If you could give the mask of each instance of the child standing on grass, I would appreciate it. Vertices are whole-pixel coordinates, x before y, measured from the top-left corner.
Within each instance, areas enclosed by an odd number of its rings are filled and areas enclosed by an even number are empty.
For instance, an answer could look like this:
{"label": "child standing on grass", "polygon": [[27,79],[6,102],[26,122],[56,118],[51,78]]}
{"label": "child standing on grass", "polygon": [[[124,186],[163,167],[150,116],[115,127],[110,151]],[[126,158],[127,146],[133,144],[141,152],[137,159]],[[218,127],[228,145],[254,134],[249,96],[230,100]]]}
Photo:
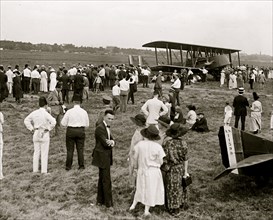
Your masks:
{"label": "child standing on grass", "polygon": [[113,103],[113,110],[115,113],[120,106],[120,91],[119,82],[117,79],[115,82],[115,87],[114,85],[112,89]]}
{"label": "child standing on grass", "polygon": [[100,87],[102,82],[101,77],[100,78],[99,73],[97,73],[97,75],[94,81],[95,88],[95,92],[98,93],[100,91]]}
{"label": "child standing on grass", "polygon": [[229,104],[229,102],[226,102],[226,105],[224,109],[224,125],[226,126],[230,126],[231,119],[233,110],[232,109],[232,108]]}
{"label": "child standing on grass", "polygon": [[3,128],[2,126],[4,122],[4,117],[1,111],[0,113],[0,180],[4,178],[2,170],[2,163],[3,147]]}

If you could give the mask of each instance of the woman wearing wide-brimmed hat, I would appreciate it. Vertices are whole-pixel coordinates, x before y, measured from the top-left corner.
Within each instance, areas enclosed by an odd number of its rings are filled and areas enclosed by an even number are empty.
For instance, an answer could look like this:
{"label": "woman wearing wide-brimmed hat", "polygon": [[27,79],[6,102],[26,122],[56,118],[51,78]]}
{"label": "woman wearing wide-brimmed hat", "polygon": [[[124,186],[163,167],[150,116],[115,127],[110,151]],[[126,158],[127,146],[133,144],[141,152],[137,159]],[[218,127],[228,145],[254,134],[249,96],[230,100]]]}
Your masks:
{"label": "woman wearing wide-brimmed hat", "polygon": [[159,132],[155,125],[151,125],[146,128],[141,130],[141,133],[145,140],[139,142],[135,145],[134,150],[135,150],[134,155],[135,164],[134,167],[137,168],[137,177],[136,190],[133,203],[130,208],[130,210],[134,210],[138,202],[140,202],[145,205],[145,209],[144,216],[150,216],[149,208],[158,205],[164,205],[164,186],[161,172],[160,167],[162,165],[165,154],[161,145],[155,142],[155,141],[160,139]]}
{"label": "woman wearing wide-brimmed hat", "polygon": [[146,119],[144,115],[142,114],[138,114],[134,117],[130,117],[130,118],[132,121],[137,127],[132,137],[131,142],[129,153],[128,162],[129,160],[129,167],[130,185],[131,185],[135,187],[136,178],[136,174],[134,171],[134,164],[135,164],[133,156],[135,151],[134,152],[134,148],[136,144],[144,139],[140,132],[146,125]]}
{"label": "woman wearing wide-brimmed hat", "polygon": [[170,139],[163,143],[163,148],[166,154],[164,158],[164,163],[162,166],[165,170],[166,174],[165,178],[166,202],[166,207],[172,215],[179,215],[180,209],[183,205],[185,209],[187,205],[187,189],[183,189],[181,184],[183,176],[188,176],[188,152],[187,143],[183,140],[182,136],[187,133],[188,129],[184,127],[179,123],[175,123],[170,126],[170,128],[166,131],[166,135],[170,137]]}

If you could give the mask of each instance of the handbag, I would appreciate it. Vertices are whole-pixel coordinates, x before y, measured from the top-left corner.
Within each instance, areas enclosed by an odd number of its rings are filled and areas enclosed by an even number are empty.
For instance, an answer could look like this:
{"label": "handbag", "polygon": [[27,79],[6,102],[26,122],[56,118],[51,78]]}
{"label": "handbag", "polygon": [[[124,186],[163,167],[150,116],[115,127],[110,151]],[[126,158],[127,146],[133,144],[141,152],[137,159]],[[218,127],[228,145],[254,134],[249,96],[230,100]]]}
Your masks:
{"label": "handbag", "polygon": [[185,188],[189,186],[191,183],[192,185],[192,179],[190,174],[189,176],[183,177],[182,178],[182,187]]}

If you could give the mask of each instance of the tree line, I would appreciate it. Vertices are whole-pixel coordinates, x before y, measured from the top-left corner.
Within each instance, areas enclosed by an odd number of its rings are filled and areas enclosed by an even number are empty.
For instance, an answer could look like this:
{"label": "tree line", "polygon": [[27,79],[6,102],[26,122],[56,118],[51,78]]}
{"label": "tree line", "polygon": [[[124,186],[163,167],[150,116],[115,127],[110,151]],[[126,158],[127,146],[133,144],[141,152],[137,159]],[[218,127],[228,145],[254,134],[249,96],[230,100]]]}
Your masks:
{"label": "tree line", "polygon": [[108,54],[106,53],[118,54],[122,53],[124,54],[145,55],[152,55],[155,53],[151,50],[146,50],[130,48],[121,48],[113,46],[105,47],[99,47],[79,46],[79,47],[72,44],[56,44],[58,43],[50,44],[41,43],[37,44],[33,44],[29,42],[21,42],[4,40],[0,40],[0,48],[4,49],[5,50],[17,50],[34,51],[55,52],[71,52],[71,53],[75,52],[82,53],[91,53],[95,54],[97,53],[101,54],[103,53]]}

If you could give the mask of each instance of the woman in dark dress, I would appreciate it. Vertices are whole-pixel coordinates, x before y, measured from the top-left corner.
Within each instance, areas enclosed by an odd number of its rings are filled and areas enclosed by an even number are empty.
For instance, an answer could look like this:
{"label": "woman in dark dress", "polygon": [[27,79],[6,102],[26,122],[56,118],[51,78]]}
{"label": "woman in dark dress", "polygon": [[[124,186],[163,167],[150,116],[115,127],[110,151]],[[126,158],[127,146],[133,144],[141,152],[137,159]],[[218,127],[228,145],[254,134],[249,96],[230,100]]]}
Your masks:
{"label": "woman in dark dress", "polygon": [[166,132],[167,136],[171,138],[164,142],[163,143],[163,148],[166,155],[163,160],[164,161],[163,165],[166,172],[166,180],[165,184],[166,196],[166,206],[168,211],[174,216],[178,216],[181,208],[186,209],[188,205],[187,202],[187,188],[183,188],[181,183],[183,176],[188,176],[188,152],[187,143],[183,140],[182,136],[187,133],[188,129],[182,127],[180,123],[174,123]]}
{"label": "woman in dark dress", "polygon": [[17,70],[14,71],[15,77],[13,79],[13,96],[14,96],[17,103],[20,103],[21,102],[21,98],[23,98],[22,83],[20,72]]}

